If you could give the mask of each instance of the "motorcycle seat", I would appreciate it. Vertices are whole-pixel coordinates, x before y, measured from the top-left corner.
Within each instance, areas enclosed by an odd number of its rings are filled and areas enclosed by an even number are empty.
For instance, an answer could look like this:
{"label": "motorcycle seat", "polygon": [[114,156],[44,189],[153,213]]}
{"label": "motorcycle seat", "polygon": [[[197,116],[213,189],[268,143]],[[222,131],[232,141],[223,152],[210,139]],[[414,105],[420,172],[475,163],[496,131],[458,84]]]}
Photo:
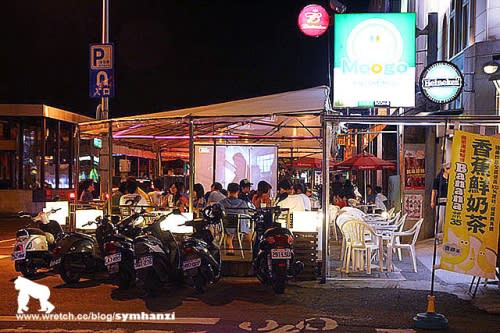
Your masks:
{"label": "motorcycle seat", "polygon": [[16,237],[24,236],[29,235],[29,236],[34,235],[46,236],[45,235],[45,234],[41,229],[35,228],[26,228],[24,229],[18,230],[16,233]]}

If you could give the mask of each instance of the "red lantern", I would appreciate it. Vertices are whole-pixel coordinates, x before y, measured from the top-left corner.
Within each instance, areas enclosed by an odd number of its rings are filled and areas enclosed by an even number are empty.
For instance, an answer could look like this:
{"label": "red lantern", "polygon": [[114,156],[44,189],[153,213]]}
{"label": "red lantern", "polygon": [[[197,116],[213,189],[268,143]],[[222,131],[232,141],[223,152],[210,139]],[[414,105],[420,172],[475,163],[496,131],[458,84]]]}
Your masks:
{"label": "red lantern", "polygon": [[313,37],[318,37],[324,34],[327,30],[329,26],[330,17],[326,10],[322,6],[314,4],[312,4],[303,8],[299,15],[298,20],[298,24],[299,28],[305,35]]}

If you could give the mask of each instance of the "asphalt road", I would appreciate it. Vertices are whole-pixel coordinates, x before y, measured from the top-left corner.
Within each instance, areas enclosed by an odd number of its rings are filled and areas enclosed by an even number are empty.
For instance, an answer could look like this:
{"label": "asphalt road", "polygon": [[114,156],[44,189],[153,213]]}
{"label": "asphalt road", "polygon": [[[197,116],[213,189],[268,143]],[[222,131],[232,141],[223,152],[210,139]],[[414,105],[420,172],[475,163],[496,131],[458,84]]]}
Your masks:
{"label": "asphalt road", "polygon": [[[50,302],[56,307],[52,314],[93,315],[101,314],[98,323],[87,320],[59,321],[17,321],[16,316],[18,291],[14,289],[14,281],[19,274],[14,271],[11,259],[0,257],[0,297],[0,332],[73,332],[77,333],[92,332],[186,332],[375,332],[392,332],[387,329],[411,329],[413,316],[418,312],[424,312],[427,292],[396,289],[353,289],[305,288],[295,285],[289,286],[284,295],[275,295],[270,288],[263,286],[254,278],[224,278],[217,284],[210,287],[204,295],[197,295],[190,287],[166,286],[154,297],[144,297],[142,291],[134,288],[128,291],[119,290],[102,275],[90,280],[86,280],[74,285],[65,285],[58,276],[50,273],[41,274],[34,282],[50,287]],[[489,315],[474,308],[467,302],[447,294],[437,294],[437,309],[446,315],[450,322],[449,332],[498,332],[500,327],[500,316]],[[107,321],[107,316],[114,314],[142,313],[146,314],[175,312],[175,321],[148,321],[141,319],[135,322]],[[0,242],[0,255],[10,253],[12,241]],[[31,299],[28,313],[36,315],[39,305],[37,300]]]}

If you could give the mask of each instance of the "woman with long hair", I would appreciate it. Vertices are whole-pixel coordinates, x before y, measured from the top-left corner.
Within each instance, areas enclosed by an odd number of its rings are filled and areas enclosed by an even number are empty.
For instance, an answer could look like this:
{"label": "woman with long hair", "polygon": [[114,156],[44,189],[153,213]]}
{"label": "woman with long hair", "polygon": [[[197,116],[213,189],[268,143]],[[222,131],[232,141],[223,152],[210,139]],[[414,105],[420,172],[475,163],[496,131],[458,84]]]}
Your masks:
{"label": "woman with long hair", "polygon": [[193,208],[197,209],[201,209],[205,207],[206,203],[204,196],[205,196],[204,189],[203,185],[200,183],[196,183],[193,187],[193,195],[192,193],[193,201]]}
{"label": "woman with long hair", "polygon": [[169,187],[169,191],[170,193],[167,198],[167,204],[169,208],[179,208],[182,213],[186,210],[186,206],[188,206],[189,202],[188,198],[185,195],[184,190],[185,188],[183,183],[181,182],[175,182]]}
{"label": "woman with long hair", "polygon": [[252,199],[252,202],[256,208],[258,208],[271,207],[272,203],[270,196],[270,193],[269,193],[272,188],[270,184],[265,181],[260,181],[257,186],[257,191],[254,195]]}

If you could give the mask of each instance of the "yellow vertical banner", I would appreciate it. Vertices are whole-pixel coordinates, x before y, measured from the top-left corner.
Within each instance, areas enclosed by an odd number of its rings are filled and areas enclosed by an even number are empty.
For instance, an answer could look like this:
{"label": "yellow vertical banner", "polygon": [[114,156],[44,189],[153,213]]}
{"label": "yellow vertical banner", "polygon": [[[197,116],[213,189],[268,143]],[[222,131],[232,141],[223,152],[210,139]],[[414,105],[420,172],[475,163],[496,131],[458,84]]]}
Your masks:
{"label": "yellow vertical banner", "polygon": [[496,200],[500,184],[500,139],[461,131],[455,131],[452,146],[451,167],[448,179],[448,189],[444,230],[444,238],[441,256],[440,268],[455,272],[491,279],[495,279],[495,272],[499,233],[500,209],[500,200]]}

